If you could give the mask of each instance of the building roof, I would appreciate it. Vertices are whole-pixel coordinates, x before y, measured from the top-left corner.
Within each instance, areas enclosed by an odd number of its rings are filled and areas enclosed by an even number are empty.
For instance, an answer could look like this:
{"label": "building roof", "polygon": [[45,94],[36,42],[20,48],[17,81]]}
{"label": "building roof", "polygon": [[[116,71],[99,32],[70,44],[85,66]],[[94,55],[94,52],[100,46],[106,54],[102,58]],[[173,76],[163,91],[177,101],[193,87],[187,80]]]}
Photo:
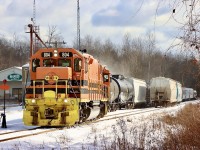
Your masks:
{"label": "building roof", "polygon": [[22,67],[13,66],[13,67],[8,68],[0,71],[0,81],[3,81],[5,79],[9,81],[22,81],[21,77],[22,79]]}
{"label": "building roof", "polygon": [[25,64],[21,67],[29,67],[29,63]]}

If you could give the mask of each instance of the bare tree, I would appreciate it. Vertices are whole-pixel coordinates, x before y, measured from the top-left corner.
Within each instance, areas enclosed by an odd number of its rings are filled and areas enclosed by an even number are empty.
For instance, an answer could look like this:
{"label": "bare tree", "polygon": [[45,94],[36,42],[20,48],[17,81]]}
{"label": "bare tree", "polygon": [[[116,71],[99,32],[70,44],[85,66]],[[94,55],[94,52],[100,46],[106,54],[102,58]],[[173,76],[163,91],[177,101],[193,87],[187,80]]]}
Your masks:
{"label": "bare tree", "polygon": [[63,44],[65,44],[64,39],[61,34],[62,33],[59,33],[56,25],[55,25],[50,26],[49,24],[48,32],[48,36],[47,34],[48,38],[48,42],[47,40],[48,46],[48,47],[52,47],[54,44],[54,47],[63,47]]}
{"label": "bare tree", "polygon": [[[200,52],[200,8],[200,0],[179,0],[177,1],[173,1],[175,2],[169,1],[169,2],[174,4],[170,5],[174,8],[170,8],[172,9],[172,17],[176,22],[180,24],[181,28],[180,29],[180,35],[178,38],[182,41],[179,45],[178,43],[179,47],[181,44],[181,48],[185,50],[190,50],[193,52],[198,51],[199,54]],[[180,12],[182,13],[181,16],[183,16],[183,18],[180,18],[180,13]],[[181,6],[183,7],[178,7]]]}

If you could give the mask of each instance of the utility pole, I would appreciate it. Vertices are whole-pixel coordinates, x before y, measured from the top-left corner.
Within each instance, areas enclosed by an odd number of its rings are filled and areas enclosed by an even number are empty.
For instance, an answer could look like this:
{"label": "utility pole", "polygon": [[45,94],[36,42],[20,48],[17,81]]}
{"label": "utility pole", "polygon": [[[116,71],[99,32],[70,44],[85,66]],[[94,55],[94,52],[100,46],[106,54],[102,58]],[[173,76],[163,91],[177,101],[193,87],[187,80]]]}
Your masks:
{"label": "utility pole", "polygon": [[[36,25],[36,0],[33,0],[33,18],[31,18],[31,20],[33,23],[32,22],[33,26],[33,30],[39,35],[39,26]],[[32,42],[33,48],[33,52],[34,54],[37,50],[39,45],[38,46],[39,42],[38,40],[35,35],[34,37],[33,35],[33,44]]]}
{"label": "utility pole", "polygon": [[77,0],[77,49],[80,50],[80,13],[79,0]]}
{"label": "utility pole", "polygon": [[33,2],[33,26],[37,25],[36,24],[36,4],[35,0]]}

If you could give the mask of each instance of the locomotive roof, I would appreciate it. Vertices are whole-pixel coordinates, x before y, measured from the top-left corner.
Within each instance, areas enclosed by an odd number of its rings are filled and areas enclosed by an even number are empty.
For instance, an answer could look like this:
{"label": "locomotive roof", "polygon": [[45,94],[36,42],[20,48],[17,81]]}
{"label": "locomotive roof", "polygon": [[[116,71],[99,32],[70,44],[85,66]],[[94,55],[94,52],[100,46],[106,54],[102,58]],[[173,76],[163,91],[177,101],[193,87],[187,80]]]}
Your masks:
{"label": "locomotive roof", "polygon": [[83,57],[83,53],[82,53],[79,51],[73,48],[42,48],[40,49],[31,56],[36,56],[40,54],[42,52],[54,52],[52,51],[57,50],[59,52],[60,51],[64,52],[65,51],[72,52],[77,54],[81,57]]}

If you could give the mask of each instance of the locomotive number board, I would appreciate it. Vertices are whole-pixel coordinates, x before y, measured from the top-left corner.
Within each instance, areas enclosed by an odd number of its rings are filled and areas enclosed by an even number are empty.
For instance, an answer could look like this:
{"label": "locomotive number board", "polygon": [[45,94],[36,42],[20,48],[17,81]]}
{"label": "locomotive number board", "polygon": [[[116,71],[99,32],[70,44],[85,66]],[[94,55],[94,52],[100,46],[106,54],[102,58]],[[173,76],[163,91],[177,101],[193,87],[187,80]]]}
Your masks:
{"label": "locomotive number board", "polygon": [[66,58],[67,57],[72,57],[73,55],[73,53],[71,52],[61,52],[59,53],[60,57]]}
{"label": "locomotive number board", "polygon": [[42,52],[42,57],[49,58],[47,57],[52,57],[53,56],[52,52]]}

